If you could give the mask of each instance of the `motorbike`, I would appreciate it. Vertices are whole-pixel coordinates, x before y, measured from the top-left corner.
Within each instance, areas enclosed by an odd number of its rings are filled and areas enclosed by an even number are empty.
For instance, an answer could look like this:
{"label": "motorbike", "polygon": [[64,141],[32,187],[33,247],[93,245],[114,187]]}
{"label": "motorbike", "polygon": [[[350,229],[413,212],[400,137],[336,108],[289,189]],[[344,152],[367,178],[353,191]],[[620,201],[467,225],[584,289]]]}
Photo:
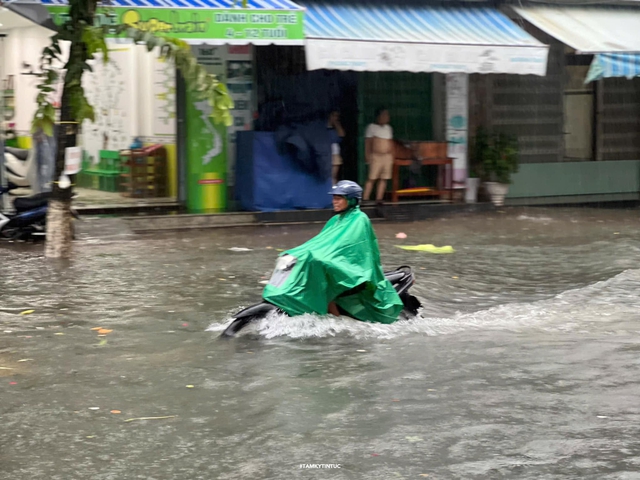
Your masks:
{"label": "motorbike", "polygon": [[[410,266],[402,266],[392,271],[384,272],[386,279],[390,281],[403,303],[403,313],[407,316],[415,316],[422,305],[418,299],[409,293],[410,288],[415,284],[415,277]],[[232,338],[241,330],[253,322],[264,318],[272,312],[276,312],[285,315],[276,305],[263,301],[246,308],[233,315],[233,320],[229,326],[225,329],[221,335],[222,338]],[[269,283],[278,283],[286,273],[287,269],[291,267],[284,261],[277,264]],[[364,284],[342,294],[340,297],[344,297],[355,294],[364,288]],[[350,315],[338,306],[338,309],[341,315],[350,317]]]}
{"label": "motorbike", "polygon": [[34,171],[37,168],[35,160],[35,149],[23,149],[8,147],[5,146],[4,153],[5,160],[4,164],[6,181],[11,188],[29,188]]}
{"label": "motorbike", "polygon": [[[45,192],[26,197],[18,197],[13,202],[15,213],[11,214],[4,214],[0,212],[0,238],[8,240],[28,240],[46,237],[46,222],[48,203],[50,196],[50,192]],[[0,187],[0,196],[9,192],[12,188],[4,187]],[[71,212],[75,219],[79,219],[77,212],[72,207]]]}

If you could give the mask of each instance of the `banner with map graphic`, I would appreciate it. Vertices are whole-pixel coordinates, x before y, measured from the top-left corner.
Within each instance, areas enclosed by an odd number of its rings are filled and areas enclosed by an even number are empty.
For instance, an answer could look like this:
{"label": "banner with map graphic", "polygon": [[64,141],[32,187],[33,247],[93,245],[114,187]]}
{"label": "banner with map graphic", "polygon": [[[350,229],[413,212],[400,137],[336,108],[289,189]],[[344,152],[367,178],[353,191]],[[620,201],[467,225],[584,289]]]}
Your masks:
{"label": "banner with map graphic", "polygon": [[[226,207],[227,171],[227,128],[223,125],[215,125],[211,117],[212,108],[207,100],[197,100],[188,91],[186,96],[187,102],[186,117],[187,129],[187,172],[186,177],[187,199],[186,203],[188,211],[196,213],[223,211]],[[226,83],[226,47],[206,46],[191,47],[200,64],[204,66],[208,72],[217,75],[220,80]]]}

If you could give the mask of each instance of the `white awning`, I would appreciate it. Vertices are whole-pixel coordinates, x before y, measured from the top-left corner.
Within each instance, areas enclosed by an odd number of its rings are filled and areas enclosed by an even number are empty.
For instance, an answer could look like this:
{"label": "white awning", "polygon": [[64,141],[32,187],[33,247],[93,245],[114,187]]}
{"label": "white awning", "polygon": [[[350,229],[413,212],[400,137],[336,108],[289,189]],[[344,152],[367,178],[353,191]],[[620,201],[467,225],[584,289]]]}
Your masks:
{"label": "white awning", "polygon": [[364,71],[393,71],[459,73],[502,73],[546,75],[548,47],[523,30],[499,11],[492,8],[457,6],[448,7],[419,4],[397,6],[371,0],[357,0],[346,2],[327,0],[303,1],[306,11],[305,51],[308,70],[323,69]]}
{"label": "white awning", "polygon": [[526,20],[541,30],[576,50],[580,54],[615,53],[640,53],[640,9],[636,9],[616,7],[591,7],[585,8],[563,7],[548,7],[514,7],[515,11]]}

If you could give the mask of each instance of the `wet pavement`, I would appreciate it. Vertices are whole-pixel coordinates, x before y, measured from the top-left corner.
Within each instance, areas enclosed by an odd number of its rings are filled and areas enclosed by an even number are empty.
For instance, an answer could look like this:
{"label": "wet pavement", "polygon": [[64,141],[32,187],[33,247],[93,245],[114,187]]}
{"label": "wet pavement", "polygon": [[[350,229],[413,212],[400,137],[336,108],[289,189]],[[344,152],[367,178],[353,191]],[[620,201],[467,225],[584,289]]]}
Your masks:
{"label": "wet pavement", "polygon": [[[376,224],[384,266],[412,265],[418,275],[415,291],[425,304],[420,318],[387,326],[313,316],[268,318],[231,342],[217,339],[234,311],[258,300],[279,249],[296,246],[317,232],[321,225],[218,230],[149,236],[131,235],[106,220],[81,234],[71,263],[45,263],[39,245],[0,244],[0,480],[233,479],[423,479],[640,479],[640,214],[639,210],[531,209],[452,217],[410,224]],[[394,245],[453,245],[455,254],[438,255],[400,250]],[[300,464],[330,464],[341,468],[300,468]],[[407,240],[396,240],[396,232],[407,233]]]}

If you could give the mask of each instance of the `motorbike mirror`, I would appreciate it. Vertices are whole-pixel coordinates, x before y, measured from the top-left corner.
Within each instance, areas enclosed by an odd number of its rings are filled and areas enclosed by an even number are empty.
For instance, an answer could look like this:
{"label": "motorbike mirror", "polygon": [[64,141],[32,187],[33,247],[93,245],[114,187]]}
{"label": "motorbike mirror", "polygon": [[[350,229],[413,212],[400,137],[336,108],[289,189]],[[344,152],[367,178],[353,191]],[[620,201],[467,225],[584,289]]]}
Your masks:
{"label": "motorbike mirror", "polygon": [[295,264],[297,260],[296,257],[294,257],[290,255],[284,255],[278,259],[276,263],[276,270],[283,271],[285,271],[291,269]]}

